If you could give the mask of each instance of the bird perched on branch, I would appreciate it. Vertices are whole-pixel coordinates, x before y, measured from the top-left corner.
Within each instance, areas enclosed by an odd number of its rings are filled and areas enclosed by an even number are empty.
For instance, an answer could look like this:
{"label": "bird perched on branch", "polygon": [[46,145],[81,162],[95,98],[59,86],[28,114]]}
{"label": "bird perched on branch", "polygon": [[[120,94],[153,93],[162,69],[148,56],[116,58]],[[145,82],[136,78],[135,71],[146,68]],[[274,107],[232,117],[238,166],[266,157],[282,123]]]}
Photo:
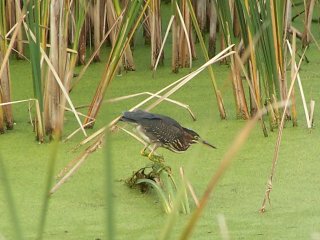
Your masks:
{"label": "bird perched on branch", "polygon": [[[153,160],[155,150],[160,147],[168,149],[174,152],[179,153],[186,151],[192,144],[197,143],[201,143],[208,146],[212,148],[216,148],[216,147],[205,141],[194,131],[187,128],[182,127],[179,123],[170,117],[158,114],[155,114],[140,110],[135,110],[130,112],[124,112],[120,120],[121,121],[130,123],[136,126],[137,131],[142,138],[146,143],[144,147],[141,152],[141,155],[148,156],[150,160]],[[149,146],[151,150],[149,154],[146,153],[146,150]]]}

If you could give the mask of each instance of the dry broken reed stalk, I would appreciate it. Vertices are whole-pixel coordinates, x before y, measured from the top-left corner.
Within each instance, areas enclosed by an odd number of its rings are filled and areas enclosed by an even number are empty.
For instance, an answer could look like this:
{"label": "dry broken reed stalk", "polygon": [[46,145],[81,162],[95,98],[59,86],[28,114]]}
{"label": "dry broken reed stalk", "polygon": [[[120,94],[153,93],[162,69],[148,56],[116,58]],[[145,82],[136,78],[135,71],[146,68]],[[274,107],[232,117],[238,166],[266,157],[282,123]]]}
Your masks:
{"label": "dry broken reed stalk", "polygon": [[[229,50],[232,49],[233,45],[232,45],[222,51],[214,57],[200,67],[196,70],[185,76],[170,84],[149,97],[139,103],[128,110],[130,111],[134,109],[142,107],[144,105],[164,92],[167,91],[167,93],[165,94],[155,102],[146,109],[150,110],[159,104],[167,98],[172,94],[178,90],[187,83],[211,64],[218,62],[222,59],[234,53],[235,52]],[[85,144],[101,134],[104,134],[104,131],[108,128],[112,127],[118,121],[119,117],[117,117],[117,118],[110,122],[107,127],[104,127],[100,129],[94,133],[86,139],[85,139],[78,145],[80,146]]]}
{"label": "dry broken reed stalk", "polygon": [[[105,135],[105,132],[109,130],[116,124],[120,117],[120,116],[111,121],[107,126],[100,129],[81,142],[77,147],[78,147],[87,143],[90,141],[95,140],[80,156],[73,160],[60,172],[59,177],[63,177],[56,185],[52,191],[52,193],[56,191],[63,183],[77,171],[84,162],[87,157],[99,147]],[[159,99],[146,109],[149,110],[153,108],[159,104],[182,87],[211,64],[215,63],[228,56],[235,52],[229,50],[232,49],[233,45],[231,45],[209,61],[193,72],[171,84],[154,94],[144,100],[130,109],[129,111],[133,110],[142,106],[154,98],[158,98]],[[126,132],[132,136],[139,141],[143,142],[143,140],[131,133],[123,129]],[[160,97],[159,94],[171,88],[166,94]]]}
{"label": "dry broken reed stalk", "polygon": [[[185,240],[190,238],[193,230],[202,213],[210,198],[210,196],[217,185],[220,179],[229,167],[231,164],[233,159],[246,141],[257,122],[268,110],[264,108],[259,110],[253,118],[247,121],[245,125],[234,139],[230,147],[225,154],[221,161],[219,166],[214,174],[211,178],[203,195],[200,199],[198,208],[194,210],[191,217],[183,231],[179,239]],[[278,103],[279,108],[284,105],[284,103]]]}
{"label": "dry broken reed stalk", "polygon": [[[209,30],[210,28],[210,41],[215,41],[217,20],[214,16],[218,15],[223,30],[223,26],[226,21],[229,29],[230,40],[224,35],[224,44],[236,42],[232,37],[239,38],[239,43],[251,50],[248,67],[248,74],[254,90],[251,94],[251,99],[255,95],[256,101],[251,102],[251,107],[242,96],[235,93],[244,91],[241,87],[241,79],[233,58],[231,62],[234,75],[235,98],[237,102],[236,112],[243,112],[246,119],[249,107],[254,113],[255,109],[266,101],[269,106],[272,102],[286,98],[286,84],[284,62],[285,56],[282,52],[283,40],[287,38],[289,32],[293,30],[290,19],[292,4],[288,1],[283,2],[268,0],[260,6],[256,2],[244,1],[211,1],[209,5],[204,1],[196,1],[185,0],[183,1],[172,1],[172,16],[170,23],[174,21],[180,26],[178,30],[172,32],[181,38],[173,41],[179,45],[181,54],[185,59],[180,61],[191,63],[194,55],[194,41],[190,34],[190,28],[194,28],[204,56],[208,61],[208,51],[205,45],[202,35],[204,28],[205,13],[210,13]],[[34,49],[39,48],[39,41],[42,49],[55,45],[59,41],[62,48],[58,51],[63,52],[65,44],[64,38],[73,43],[83,33],[84,38],[90,38],[90,27],[94,35],[94,52],[89,62],[98,57],[99,50],[107,35],[102,34],[106,29],[112,34],[111,41],[115,44],[117,36],[119,25],[117,21],[122,18],[121,8],[119,1],[101,0],[90,4],[90,10],[85,18],[89,21],[87,26],[78,28],[77,19],[79,13],[76,9],[81,1],[65,1],[64,3],[69,12],[62,13],[59,28],[69,28],[61,31],[60,40],[47,43],[48,36],[57,34],[50,34],[50,29],[59,31],[49,19],[50,15],[58,14],[57,9],[49,11],[51,4],[49,0],[37,1],[25,1],[24,8],[21,9],[20,1],[5,1],[5,9],[13,10],[1,16],[7,17],[8,25],[12,28],[3,35],[7,38],[11,37],[8,48],[3,57],[3,63],[0,68],[0,76],[6,67],[6,63],[13,47],[17,45],[21,54],[23,50],[21,46],[23,42],[21,38],[22,29],[20,25],[26,16],[28,27],[39,40],[29,42],[34,45]],[[152,0],[147,8],[150,15],[145,21],[149,21],[151,36],[158,42],[150,48],[153,54],[153,65],[155,69],[162,56],[164,43],[161,46],[160,16],[161,6],[159,0]],[[304,13],[305,23],[303,34],[307,44],[314,38],[311,31],[311,23],[315,1],[309,0],[304,2],[305,9]],[[69,87],[65,86],[67,91],[71,89],[70,82],[75,55],[70,53],[71,59],[65,58],[59,60],[60,64],[56,71],[62,80],[66,77]],[[223,101],[212,71],[209,69],[221,119],[226,117]],[[276,125],[279,121],[279,110],[270,108],[270,116],[271,126]],[[41,78],[45,77],[46,69],[41,69],[39,74],[39,57],[43,58],[39,54],[31,61]],[[52,116],[61,116],[57,122],[62,125],[63,108],[57,109]],[[42,88],[39,79],[33,83],[38,92]],[[60,71],[63,62],[69,63],[69,70]],[[259,54],[259,45],[266,44],[263,49],[273,49]],[[258,89],[263,86],[267,86],[266,96]],[[39,99],[40,109],[42,109],[43,102],[40,94],[35,97]],[[87,65],[74,83],[78,82],[87,68]],[[227,14],[219,15],[221,8],[228,10]],[[274,80],[267,73],[271,73],[280,81]],[[258,43],[254,40],[257,34],[260,34]],[[128,63],[130,56],[125,57],[124,64]],[[49,120],[45,122],[55,122],[47,113]],[[262,59],[273,59],[273,64]],[[64,95],[62,95],[62,102],[58,105],[64,105]],[[258,62],[265,62],[264,66],[260,66]],[[89,115],[88,122],[95,117]],[[28,6],[28,15],[24,14]],[[59,87],[52,81],[58,91]],[[127,46],[124,54],[130,49]],[[70,20],[71,24],[64,24]],[[74,51],[79,52],[77,46]],[[261,11],[262,6],[266,11]],[[50,100],[45,100],[46,105]],[[108,9],[115,4],[112,9]],[[275,88],[275,93],[271,90]]]}
{"label": "dry broken reed stalk", "polygon": [[99,148],[103,142],[104,136],[100,136],[98,140],[92,145],[87,148],[81,155],[72,161],[63,169],[62,169],[58,175],[59,181],[53,186],[49,192],[50,196],[51,195],[57,191],[69,178],[75,174],[75,173],[81,166],[88,156]]}
{"label": "dry broken reed stalk", "polygon": [[[303,58],[304,55],[307,48],[305,48],[304,52],[299,62],[298,67],[295,68],[295,72],[292,76],[291,83],[288,91],[288,95],[286,100],[285,102],[284,109],[279,127],[277,140],[275,146],[274,156],[273,157],[271,170],[270,175],[268,179],[265,193],[261,208],[260,207],[260,212],[264,213],[266,210],[266,204],[268,200],[270,204],[270,195],[272,188],[273,178],[275,173],[276,167],[278,160],[279,153],[283,130],[286,114],[286,110],[289,106],[289,102],[294,86]],[[295,61],[291,63],[296,65]]]}
{"label": "dry broken reed stalk", "polygon": [[[18,26],[13,32],[12,37],[8,45],[7,40],[7,28],[8,26],[7,11],[6,7],[10,9],[11,4],[6,5],[3,0],[0,4],[0,11],[1,15],[0,20],[0,81],[1,89],[0,98],[0,102],[11,102],[11,85],[9,65],[9,58],[10,54],[15,42],[15,40],[18,34],[19,28],[23,20],[25,9],[23,9],[21,14],[17,16],[18,20],[16,26]],[[13,129],[13,115],[11,105],[7,105],[4,107],[0,108],[0,132],[3,133],[4,131],[4,123],[8,129]],[[14,27],[14,23],[10,23],[9,25]],[[11,21],[11,19],[8,20]]]}
{"label": "dry broken reed stalk", "polygon": [[150,3],[150,7],[147,13],[146,21],[149,21],[150,30],[151,52],[151,68],[155,68],[157,64],[158,64],[160,60],[162,64],[164,59],[164,54],[161,47],[163,43],[162,40],[162,27],[160,7],[161,1],[159,0],[151,0]]}
{"label": "dry broken reed stalk", "polygon": [[211,64],[215,63],[228,56],[233,54],[234,52],[229,50],[233,47],[233,44],[222,51],[203,65],[201,67],[189,74],[180,82],[165,94],[159,99],[149,106],[146,110],[150,110],[159,104],[166,98],[170,96],[170,95],[174,93],[182,87],[196,76],[206,68],[208,67],[211,68]]}
{"label": "dry broken reed stalk", "polygon": [[[69,96],[68,92],[65,87],[63,83],[51,62],[45,51],[41,48],[40,49],[41,55],[44,59],[52,73],[54,77],[54,79],[57,83],[66,99],[75,116],[75,117],[79,124],[81,128],[84,135],[87,136],[86,132],[82,125],[81,121],[74,106],[70,97]],[[33,38],[34,38],[34,36],[32,32],[30,32],[30,37]],[[25,23],[25,28],[28,29],[28,27]],[[60,106],[59,110],[60,112],[60,108],[61,108]]]}
{"label": "dry broken reed stalk", "polygon": [[312,19],[315,3],[317,1],[313,0],[306,0],[305,2],[304,0],[305,11],[304,28],[303,34],[302,35],[302,39],[303,47],[305,47],[309,45],[311,41],[311,35],[310,37]]}

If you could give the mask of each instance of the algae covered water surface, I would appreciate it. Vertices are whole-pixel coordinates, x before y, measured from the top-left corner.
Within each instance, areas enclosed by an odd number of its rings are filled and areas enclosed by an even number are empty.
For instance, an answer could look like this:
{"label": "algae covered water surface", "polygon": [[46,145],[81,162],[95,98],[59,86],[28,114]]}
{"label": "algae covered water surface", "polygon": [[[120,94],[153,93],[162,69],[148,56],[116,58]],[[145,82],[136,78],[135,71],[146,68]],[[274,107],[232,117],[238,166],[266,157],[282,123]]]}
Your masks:
{"label": "algae covered water surface", "polygon": [[[308,239],[320,233],[319,180],[320,165],[318,144],[320,135],[318,129],[319,113],[318,108],[320,83],[318,66],[320,62],[316,48],[312,47],[308,52],[309,64],[304,63],[300,72],[307,101],[316,100],[315,126],[311,131],[307,130],[298,89],[296,89],[298,112],[298,127],[293,128],[290,121],[286,125],[280,149],[276,173],[271,194],[271,206],[267,205],[267,211],[264,215],[259,213],[272,163],[277,132],[269,132],[269,137],[264,138],[259,123],[255,128],[214,191],[194,231],[192,239],[204,239],[221,238],[219,216],[223,215],[231,239]],[[186,110],[169,103],[163,103],[152,111],[171,116],[183,125],[196,131],[205,139],[217,146],[216,151],[200,145],[194,145],[185,154],[176,154],[162,149],[158,152],[164,156],[167,164],[171,166],[174,175],[179,177],[179,168],[182,166],[198,197],[202,196],[208,183],[238,132],[242,129],[246,122],[235,118],[234,106],[228,66],[218,65],[214,68],[224,99],[228,116],[228,120],[220,120],[211,83],[207,72],[202,73],[171,98],[188,104],[197,117],[197,121],[193,121]],[[45,184],[49,160],[55,150],[54,143],[37,144],[29,120],[27,104],[14,105],[15,128],[0,137],[0,154],[11,189],[18,219],[25,239],[32,239],[36,238],[45,191]],[[54,194],[50,198],[43,239],[106,239],[106,216],[109,211],[106,201],[106,184],[105,151],[103,147],[91,155],[75,175]],[[141,144],[122,131],[117,131],[110,134],[112,170],[114,227],[116,239],[157,239],[164,229],[169,218],[164,212],[155,191],[143,194],[126,186],[123,180],[131,176],[133,172],[149,163],[147,158],[140,156]],[[184,69],[178,74],[170,74],[170,68],[165,66],[158,70],[154,78],[148,67],[147,50],[140,49],[135,52],[137,59],[137,72],[128,72],[116,77],[107,93],[106,99],[141,92],[155,92],[190,71]],[[11,65],[11,72],[14,100],[32,98],[31,71],[27,62],[12,60]],[[75,105],[89,104],[104,67],[104,63],[97,63],[92,65],[86,73],[80,85],[72,92],[71,97]],[[104,105],[94,129],[88,131],[89,135],[144,98],[144,96],[120,102]],[[68,142],[59,144],[54,173],[57,174],[67,163],[81,154],[85,147],[71,151],[84,137],[79,133]],[[0,187],[0,239],[14,239],[14,228],[5,189]],[[177,239],[191,216],[180,214],[174,223],[171,239]],[[67,113],[65,119],[64,138],[78,126],[72,114]],[[190,200],[192,211],[197,207]]]}

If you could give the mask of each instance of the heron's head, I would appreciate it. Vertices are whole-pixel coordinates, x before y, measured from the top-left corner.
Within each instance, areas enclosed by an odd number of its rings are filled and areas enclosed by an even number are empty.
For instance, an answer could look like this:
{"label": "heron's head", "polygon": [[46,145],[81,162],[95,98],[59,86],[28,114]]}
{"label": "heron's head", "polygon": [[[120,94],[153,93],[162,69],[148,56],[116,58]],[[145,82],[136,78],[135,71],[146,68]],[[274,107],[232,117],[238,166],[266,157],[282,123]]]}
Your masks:
{"label": "heron's head", "polygon": [[204,140],[199,136],[199,134],[192,130],[187,128],[183,128],[185,131],[186,137],[192,144],[195,143],[201,143],[212,148],[216,148],[216,147]]}

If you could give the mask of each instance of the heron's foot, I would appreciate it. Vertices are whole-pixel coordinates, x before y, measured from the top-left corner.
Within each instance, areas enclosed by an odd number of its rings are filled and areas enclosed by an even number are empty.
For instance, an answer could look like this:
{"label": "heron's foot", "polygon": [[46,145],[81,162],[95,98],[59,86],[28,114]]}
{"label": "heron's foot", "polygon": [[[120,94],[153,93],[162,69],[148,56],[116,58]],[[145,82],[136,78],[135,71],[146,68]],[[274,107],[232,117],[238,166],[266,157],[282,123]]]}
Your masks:
{"label": "heron's foot", "polygon": [[149,156],[149,152],[148,154],[145,150],[142,150],[140,153],[142,156],[147,157]]}
{"label": "heron's foot", "polygon": [[164,157],[160,155],[151,154],[151,152],[148,156],[148,157],[152,162],[159,163],[163,163],[164,161]]}

